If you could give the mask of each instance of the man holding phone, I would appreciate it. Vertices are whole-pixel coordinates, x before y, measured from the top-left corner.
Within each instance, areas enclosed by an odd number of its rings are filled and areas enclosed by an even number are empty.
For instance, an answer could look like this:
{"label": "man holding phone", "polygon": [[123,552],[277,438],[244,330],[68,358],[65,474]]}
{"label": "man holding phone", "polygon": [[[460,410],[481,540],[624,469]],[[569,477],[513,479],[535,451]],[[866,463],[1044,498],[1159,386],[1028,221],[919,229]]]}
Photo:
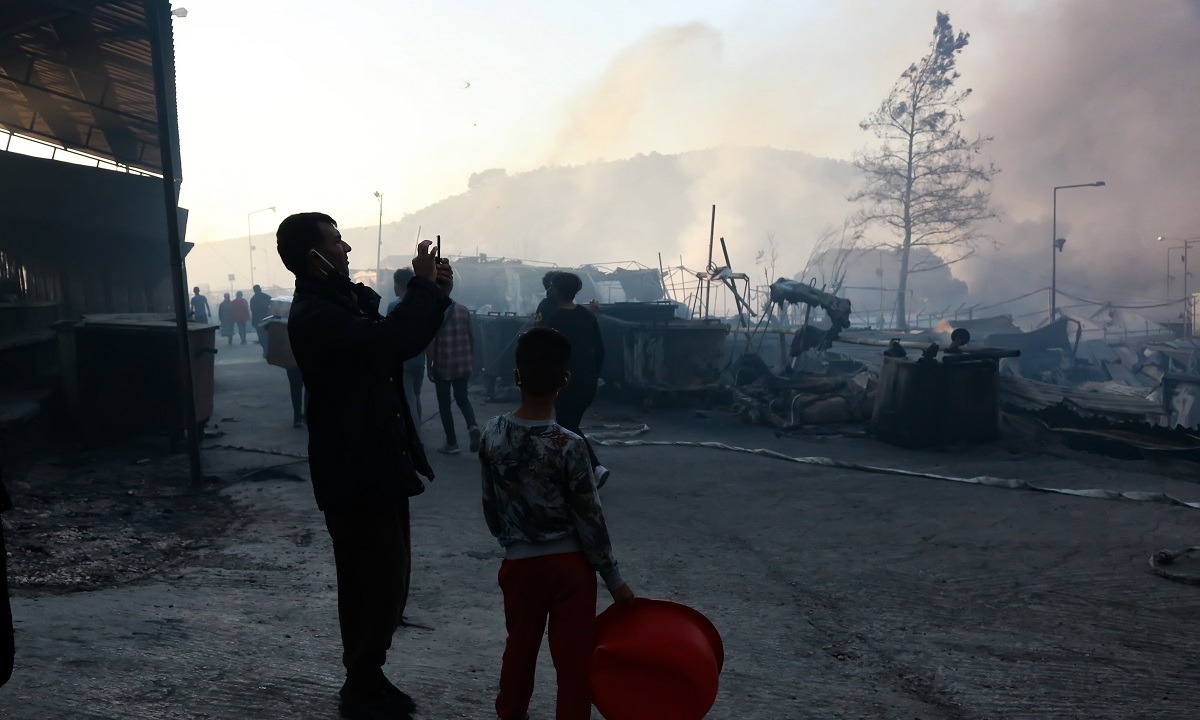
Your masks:
{"label": "man holding phone", "polygon": [[425,491],[421,478],[434,479],[395,371],[406,360],[420,353],[439,330],[454,282],[450,264],[438,261],[425,240],[419,246],[404,299],[385,317],[378,315],[379,297],[373,290],[349,280],[349,250],[332,218],[322,213],[302,213],[285,218],[277,232],[277,248],[284,265],[296,275],[296,288],[288,323],[289,340],[308,392],[309,466],[315,495],[332,540],[337,575],[339,620],[346,673],[339,706],[342,717],[365,720],[408,718],[416,706],[411,698],[388,681],[382,670],[407,594],[410,569],[409,498]]}

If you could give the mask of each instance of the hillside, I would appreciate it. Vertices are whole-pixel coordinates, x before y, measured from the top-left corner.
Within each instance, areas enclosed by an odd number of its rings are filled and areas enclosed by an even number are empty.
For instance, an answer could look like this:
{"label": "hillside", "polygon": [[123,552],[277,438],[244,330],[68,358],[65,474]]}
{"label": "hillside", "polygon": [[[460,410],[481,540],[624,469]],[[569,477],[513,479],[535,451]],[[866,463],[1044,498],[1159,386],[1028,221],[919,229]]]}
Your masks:
{"label": "hillside", "polygon": [[[829,224],[840,225],[849,207],[845,199],[856,179],[852,164],[797,152],[762,148],[726,147],[673,155],[648,154],[618,161],[567,167],[548,167],[512,175],[499,168],[472,175],[465,191],[382,226],[383,256],[410,254],[420,226],[423,238],[441,234],[447,255],[483,253],[491,257],[514,257],[566,265],[632,260],[655,266],[659,252],[668,264],[678,264],[680,254],[690,266],[702,266],[706,258],[711,206],[717,205],[716,235],[727,237],[735,268],[752,272],[754,258],[772,233],[780,247],[779,274],[792,274],[801,268],[818,233]],[[237,289],[248,286],[247,238],[196,245],[187,259],[190,284],[210,285],[214,293],[229,289],[228,273],[235,273]],[[272,235],[255,235],[255,279],[265,286],[289,286],[291,280],[275,255]],[[353,267],[373,267],[378,227],[340,228],[351,246]]]}

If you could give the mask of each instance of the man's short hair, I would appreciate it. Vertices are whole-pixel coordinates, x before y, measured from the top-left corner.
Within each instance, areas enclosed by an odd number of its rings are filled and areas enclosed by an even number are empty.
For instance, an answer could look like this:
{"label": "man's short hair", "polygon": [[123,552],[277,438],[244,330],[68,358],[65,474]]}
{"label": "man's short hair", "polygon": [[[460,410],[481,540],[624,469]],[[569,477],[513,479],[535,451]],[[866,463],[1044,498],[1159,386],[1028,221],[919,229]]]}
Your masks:
{"label": "man's short hair", "polygon": [[319,245],[324,238],[318,224],[325,223],[337,227],[336,221],[327,214],[315,212],[292,214],[281,222],[276,233],[277,241],[277,250],[282,261],[289,271],[298,276],[305,274],[308,252]]}
{"label": "man's short hair", "polygon": [[199,288],[200,287],[196,286],[194,287],[193,288],[193,292],[197,294],[199,293]]}
{"label": "man's short hair", "polygon": [[568,272],[556,272],[551,279],[551,284],[561,298],[569,302],[573,302],[577,294],[582,288],[582,280],[578,275]]}
{"label": "man's short hair", "polygon": [[551,286],[554,277],[559,271],[549,271],[544,274],[542,278],[542,282],[544,290],[548,290]]}
{"label": "man's short hair", "polygon": [[393,277],[395,283],[400,285],[406,287],[408,282],[415,276],[415,272],[410,268],[400,268],[395,271]]}
{"label": "man's short hair", "polygon": [[257,284],[254,284],[252,288],[253,292],[257,293],[261,292],[261,286]]}
{"label": "man's short hair", "polygon": [[243,298],[243,291],[240,291],[240,290],[236,292],[236,297],[239,298]]}
{"label": "man's short hair", "polygon": [[571,345],[566,336],[553,328],[545,327],[535,327],[518,336],[515,352],[515,360],[523,390],[535,395],[549,395],[559,388],[567,371],[571,352]]}

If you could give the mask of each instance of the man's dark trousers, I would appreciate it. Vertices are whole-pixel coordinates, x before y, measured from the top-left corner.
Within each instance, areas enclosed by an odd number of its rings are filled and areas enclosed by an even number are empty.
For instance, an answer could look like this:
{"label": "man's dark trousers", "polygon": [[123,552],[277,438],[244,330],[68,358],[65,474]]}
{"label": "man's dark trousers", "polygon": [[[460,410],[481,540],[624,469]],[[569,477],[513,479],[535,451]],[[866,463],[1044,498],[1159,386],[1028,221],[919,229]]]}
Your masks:
{"label": "man's dark trousers", "polygon": [[591,465],[595,467],[600,464],[590,442],[580,430],[583,415],[596,398],[598,381],[594,378],[573,376],[567,386],[560,392],[555,401],[555,420],[560,426],[577,434],[584,439],[590,457]]}
{"label": "man's dark trousers", "polygon": [[402,619],[407,599],[411,566],[411,544],[408,500],[404,499],[392,508],[324,513],[333,545],[337,577],[339,618],[343,647],[343,662],[347,670],[346,692],[350,695],[364,695],[379,690],[379,677],[394,633]]}
{"label": "man's dark trousers", "polygon": [[476,419],[468,395],[469,375],[451,380],[436,378],[435,386],[443,428],[447,439],[447,443],[452,445],[457,444],[457,440],[451,408],[451,393],[453,389],[453,397],[463,415],[468,427],[476,426]]}

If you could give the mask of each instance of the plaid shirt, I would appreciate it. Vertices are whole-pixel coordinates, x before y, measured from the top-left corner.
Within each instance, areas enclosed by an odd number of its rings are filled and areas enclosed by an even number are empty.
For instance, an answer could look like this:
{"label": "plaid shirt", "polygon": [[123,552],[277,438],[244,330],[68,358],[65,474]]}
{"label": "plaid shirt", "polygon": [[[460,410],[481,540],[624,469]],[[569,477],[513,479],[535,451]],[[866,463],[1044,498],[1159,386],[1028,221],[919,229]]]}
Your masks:
{"label": "plaid shirt", "polygon": [[469,376],[473,373],[473,336],[470,311],[464,306],[455,302],[447,309],[445,319],[440,330],[426,352],[429,374],[431,379],[451,380]]}

